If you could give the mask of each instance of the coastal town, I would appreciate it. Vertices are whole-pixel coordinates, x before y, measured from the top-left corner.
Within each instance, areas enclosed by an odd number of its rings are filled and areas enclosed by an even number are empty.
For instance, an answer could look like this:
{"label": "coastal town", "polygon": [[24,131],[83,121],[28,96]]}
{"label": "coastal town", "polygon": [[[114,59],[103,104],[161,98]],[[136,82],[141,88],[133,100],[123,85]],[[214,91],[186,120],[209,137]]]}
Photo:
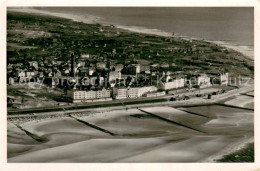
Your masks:
{"label": "coastal town", "polygon": [[[145,66],[138,64],[130,64],[126,65],[120,64],[110,64],[108,69],[106,63],[101,61],[96,63],[97,64],[90,63],[90,67],[85,67],[85,61],[91,58],[89,53],[82,55],[77,64],[74,56],[72,53],[69,68],[66,68],[62,71],[56,69],[54,74],[51,69],[46,70],[47,67],[41,63],[39,67],[38,61],[29,61],[25,68],[22,63],[12,64],[8,64],[8,73],[9,75],[8,80],[10,85],[22,83],[34,84],[41,83],[48,85],[52,88],[60,88],[66,90],[69,101],[74,103],[83,102],[108,101],[114,99],[121,99],[145,97],[159,97],[168,94],[175,94],[176,90],[183,91],[197,88],[197,89],[210,87],[213,85],[228,85],[228,73],[220,73],[217,75],[198,74],[188,75],[177,75],[173,74],[169,71],[165,72],[159,72],[160,67],[169,68],[166,64],[158,66],[153,65],[151,66]],[[57,63],[53,65],[57,67]],[[15,68],[15,70],[11,70],[11,68]],[[102,74],[106,74],[103,78]],[[201,93],[196,95],[201,96]],[[209,94],[214,92],[208,92]]]}
{"label": "coastal town", "polygon": [[[11,163],[46,163],[50,162],[101,163],[132,163],[195,162],[254,162],[254,60],[240,51],[208,40],[192,38],[178,35],[173,30],[166,36],[155,34],[139,32],[112,24],[95,22],[88,23],[85,15],[83,21],[74,19],[69,15],[53,13],[46,9],[20,8],[7,11],[7,61],[6,65],[7,97],[7,161]],[[76,7],[72,10],[81,10]]]}
{"label": "coastal town", "polygon": [[[87,103],[104,101],[108,103],[115,100],[143,98],[141,100],[169,97],[173,100],[188,100],[191,96],[211,98],[212,95],[226,92],[228,86],[236,87],[243,77],[253,79],[253,62],[245,58],[237,52],[230,49],[196,40],[185,40],[174,36],[167,38],[142,34],[129,33],[124,30],[117,29],[112,25],[89,25],[76,23],[72,26],[69,25],[70,21],[63,22],[64,19],[55,18],[47,33],[41,26],[42,20],[49,20],[42,15],[42,19],[36,19],[31,16],[31,20],[25,20],[27,14],[17,15],[10,13],[8,25],[7,68],[8,96],[8,106],[12,108],[31,108],[40,106],[45,107],[49,105],[67,105],[71,103]],[[38,104],[33,106],[33,101],[37,101],[37,96],[39,101],[44,101],[40,97],[47,98],[47,103]],[[48,89],[45,93],[35,92],[37,87]],[[202,89],[199,93],[189,93]]]}

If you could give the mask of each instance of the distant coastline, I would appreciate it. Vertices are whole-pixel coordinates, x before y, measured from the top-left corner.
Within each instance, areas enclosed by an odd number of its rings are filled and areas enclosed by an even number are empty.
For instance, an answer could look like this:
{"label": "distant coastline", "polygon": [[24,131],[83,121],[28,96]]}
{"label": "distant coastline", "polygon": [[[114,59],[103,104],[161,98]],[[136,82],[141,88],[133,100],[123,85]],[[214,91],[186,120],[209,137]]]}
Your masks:
{"label": "distant coastline", "polygon": [[[27,13],[37,14],[53,16],[63,18],[70,19],[77,22],[82,22],[88,24],[98,24],[96,23],[103,24],[109,24],[103,21],[102,22],[102,18],[96,16],[90,15],[81,16],[72,14],[68,14],[56,12],[51,12],[27,7],[23,8],[18,7],[20,8],[9,8],[8,11],[18,12]],[[254,60],[254,51],[251,47],[247,46],[237,45],[223,41],[215,40],[207,40],[199,38],[189,36],[181,35],[175,32],[175,36],[186,40],[200,40],[215,44],[216,44],[223,47],[234,50],[241,53],[242,54],[247,58],[253,60]],[[131,26],[115,25],[115,27],[133,32],[148,34],[151,34],[161,36],[169,37],[173,34],[168,32],[157,29],[153,29],[140,27],[136,26]]]}

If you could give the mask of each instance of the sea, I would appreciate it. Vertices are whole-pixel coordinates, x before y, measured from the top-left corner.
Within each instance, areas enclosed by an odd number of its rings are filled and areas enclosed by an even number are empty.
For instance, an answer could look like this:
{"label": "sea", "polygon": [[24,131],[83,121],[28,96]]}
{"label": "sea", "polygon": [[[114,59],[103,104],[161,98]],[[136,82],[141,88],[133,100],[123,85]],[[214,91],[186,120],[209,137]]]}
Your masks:
{"label": "sea", "polygon": [[187,36],[200,38],[208,40],[231,42],[238,45],[253,46],[254,44],[254,8],[250,7],[53,7],[49,8],[39,8],[41,9],[53,12],[69,13],[82,16],[87,15],[98,16],[101,23],[108,23],[130,27],[134,26],[141,28],[156,29],[168,32],[174,32],[177,34]]}
{"label": "sea", "polygon": [[175,36],[187,37],[197,39],[207,40],[211,42],[216,42],[221,45],[234,49],[243,53],[250,58],[254,58],[254,7],[31,7],[36,12],[41,12],[52,15],[61,16],[78,21],[89,22],[94,22],[102,24],[112,24],[120,28],[127,29],[133,31],[147,33],[153,33],[161,35],[171,36],[173,32]]}

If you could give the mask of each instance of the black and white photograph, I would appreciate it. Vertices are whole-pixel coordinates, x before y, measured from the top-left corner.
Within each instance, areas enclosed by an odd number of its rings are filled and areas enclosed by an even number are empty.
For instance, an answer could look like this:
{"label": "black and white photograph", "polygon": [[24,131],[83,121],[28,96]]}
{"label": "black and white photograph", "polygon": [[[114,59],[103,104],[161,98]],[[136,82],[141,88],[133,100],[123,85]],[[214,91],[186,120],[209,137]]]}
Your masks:
{"label": "black and white photograph", "polygon": [[6,109],[6,158],[7,164],[22,163],[159,163],[255,163],[255,136],[254,107],[255,83],[254,26],[256,17],[254,6],[200,7],[146,6],[9,6],[6,9]]}

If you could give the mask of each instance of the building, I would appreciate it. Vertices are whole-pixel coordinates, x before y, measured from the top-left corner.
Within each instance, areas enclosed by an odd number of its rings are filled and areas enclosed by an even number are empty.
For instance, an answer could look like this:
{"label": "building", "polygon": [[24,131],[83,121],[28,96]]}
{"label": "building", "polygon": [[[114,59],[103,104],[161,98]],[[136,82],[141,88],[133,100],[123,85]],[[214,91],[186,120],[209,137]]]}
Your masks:
{"label": "building", "polygon": [[162,68],[169,68],[170,65],[168,63],[164,63],[159,66]]}
{"label": "building", "polygon": [[143,72],[150,73],[150,65],[141,65],[140,68],[140,72]]}
{"label": "building", "polygon": [[139,73],[140,73],[141,69],[140,64],[131,64],[127,66],[122,69],[122,73],[125,74],[135,75]]}
{"label": "building", "polygon": [[127,98],[127,92],[128,92],[127,88],[124,87],[120,88],[114,87],[113,90],[113,98],[116,99],[123,99]]}
{"label": "building", "polygon": [[85,99],[85,91],[72,91],[74,90],[68,92],[68,96],[73,99],[73,102],[76,101]]}
{"label": "building", "polygon": [[75,58],[73,52],[71,55],[71,68],[70,75],[71,77],[75,77]]}
{"label": "building", "polygon": [[29,65],[32,66],[37,70],[38,70],[38,62],[36,61],[31,61],[30,60]]}
{"label": "building", "polygon": [[139,94],[140,96],[139,92],[139,88],[137,87],[129,87],[127,91],[127,97],[130,98],[135,98],[140,97]]}
{"label": "building", "polygon": [[101,99],[110,99],[111,97],[111,91],[109,90],[104,89],[97,91],[92,91],[94,90],[87,91],[73,90],[68,92],[68,96],[71,98],[74,103],[77,102],[88,102],[88,100]]}
{"label": "building", "polygon": [[144,96],[146,94],[151,92],[155,92],[159,89],[157,87],[153,86],[146,86],[144,87],[140,87],[138,91],[138,97]]}
{"label": "building", "polygon": [[144,96],[149,97],[155,97],[162,96],[166,95],[166,92],[164,91],[160,92],[148,93]]}
{"label": "building", "polygon": [[132,64],[133,68],[134,66],[136,70],[136,74],[140,73],[141,69],[140,68],[140,64]]}
{"label": "building", "polygon": [[117,79],[121,79],[121,72],[119,71],[110,71],[109,74],[109,82],[115,81]]}
{"label": "building", "polygon": [[97,98],[97,94],[96,91],[91,91],[93,90],[89,91],[85,91],[85,98],[83,98],[88,100],[89,99],[96,99]]}
{"label": "building", "polygon": [[211,84],[226,85],[230,84],[229,83],[229,73],[218,73],[220,74],[211,73]]}
{"label": "building", "polygon": [[25,71],[21,70],[17,72],[17,76],[20,77],[25,77],[26,73],[25,75]]}
{"label": "building", "polygon": [[94,71],[96,71],[94,67],[93,67],[89,68],[89,70],[88,75],[91,76],[96,72]]}
{"label": "building", "polygon": [[85,67],[85,62],[83,61],[81,61],[77,63],[77,67]]}
{"label": "building", "polygon": [[54,77],[61,77],[62,75],[62,73],[58,70],[54,72]]}
{"label": "building", "polygon": [[83,54],[82,53],[81,58],[86,59],[90,58],[90,54]]}
{"label": "building", "polygon": [[144,96],[149,97],[156,97],[157,95],[157,93],[148,93]]}
{"label": "building", "polygon": [[14,78],[13,77],[9,77],[8,80],[8,84],[12,85],[13,83],[14,85]]}
{"label": "building", "polygon": [[197,85],[201,86],[199,87],[202,88],[203,88],[211,86],[210,77],[209,78],[206,74],[202,74],[198,76],[197,79]]}
{"label": "building", "polygon": [[229,81],[228,82],[229,74],[230,73],[221,73],[220,76],[220,84],[223,85],[228,85]]}
{"label": "building", "polygon": [[161,91],[163,92],[157,92],[156,94],[157,98],[159,96],[164,96],[166,94],[165,91]]}
{"label": "building", "polygon": [[29,71],[26,72],[26,77],[30,77],[35,76],[35,72]]}
{"label": "building", "polygon": [[[159,88],[163,90],[167,90],[179,88],[184,87],[185,83],[185,82],[184,78],[176,78],[170,82],[159,83],[161,84],[159,84]],[[168,81],[168,79],[166,80]]]}
{"label": "building", "polygon": [[96,64],[96,68],[99,69],[106,69],[106,64],[102,62],[97,62]]}
{"label": "building", "polygon": [[124,68],[123,64],[118,64],[114,65],[111,65],[110,68],[111,70],[116,71],[120,71]]}
{"label": "building", "polygon": [[103,89],[96,92],[96,98],[107,98],[111,97],[111,90],[107,90],[103,88]]}
{"label": "building", "polygon": [[157,91],[157,87],[153,86],[148,86],[146,87],[132,87],[124,88],[126,87],[120,88],[113,88],[113,96],[115,99],[132,98],[137,98],[143,96],[148,93],[150,92],[154,92]]}

